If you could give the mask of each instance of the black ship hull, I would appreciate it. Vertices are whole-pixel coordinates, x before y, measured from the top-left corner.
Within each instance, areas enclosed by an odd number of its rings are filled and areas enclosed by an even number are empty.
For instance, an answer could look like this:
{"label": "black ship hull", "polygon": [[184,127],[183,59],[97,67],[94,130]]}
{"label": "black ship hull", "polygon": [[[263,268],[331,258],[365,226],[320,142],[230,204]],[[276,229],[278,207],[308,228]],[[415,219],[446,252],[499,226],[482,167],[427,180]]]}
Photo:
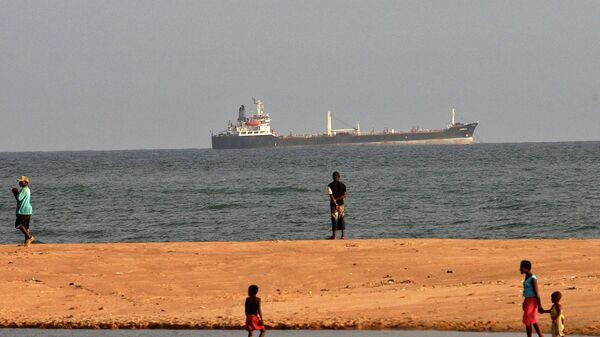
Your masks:
{"label": "black ship hull", "polygon": [[281,136],[267,135],[249,136],[227,135],[212,135],[212,149],[235,149],[258,148],[299,146],[316,146],[333,145],[356,144],[417,144],[421,143],[428,144],[464,144],[473,143],[473,135],[478,123],[471,123],[469,124],[458,124],[442,130],[421,131],[394,133],[389,132],[357,134],[344,133],[331,136],[326,135],[302,136]]}
{"label": "black ship hull", "polygon": [[275,147],[278,141],[279,137],[272,135],[243,136],[234,135],[212,135],[212,149],[239,149],[256,148]]}

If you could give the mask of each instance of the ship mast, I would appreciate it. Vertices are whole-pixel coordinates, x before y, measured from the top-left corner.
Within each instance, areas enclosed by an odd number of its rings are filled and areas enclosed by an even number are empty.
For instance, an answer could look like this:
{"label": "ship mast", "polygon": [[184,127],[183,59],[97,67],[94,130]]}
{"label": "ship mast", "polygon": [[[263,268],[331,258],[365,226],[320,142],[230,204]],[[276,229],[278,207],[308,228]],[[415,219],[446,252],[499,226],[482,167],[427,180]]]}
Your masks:
{"label": "ship mast", "polygon": [[338,133],[353,133],[357,135],[360,134],[360,125],[358,121],[357,120],[354,128],[338,129],[333,129],[332,126],[332,115],[331,111],[327,111],[327,131],[326,135],[329,136],[334,136]]}
{"label": "ship mast", "polygon": [[253,101],[256,106],[257,111],[256,114],[259,115],[263,115],[264,113],[264,108],[262,100],[260,99],[256,100],[258,99],[253,98]]}

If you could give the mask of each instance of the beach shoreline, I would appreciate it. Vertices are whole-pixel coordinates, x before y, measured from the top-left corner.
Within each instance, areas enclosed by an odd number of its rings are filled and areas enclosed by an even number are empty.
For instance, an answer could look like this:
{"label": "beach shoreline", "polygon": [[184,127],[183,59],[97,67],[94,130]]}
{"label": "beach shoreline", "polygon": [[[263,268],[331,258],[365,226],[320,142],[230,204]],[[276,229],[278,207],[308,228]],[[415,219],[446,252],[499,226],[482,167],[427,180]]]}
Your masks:
{"label": "beach shoreline", "polygon": [[[449,239],[385,239],[318,241],[204,242],[160,243],[35,244],[28,248],[0,244],[0,328],[81,328],[238,329],[242,327],[244,319],[243,305],[248,285],[258,283],[267,327],[278,329],[398,329],[519,332],[524,330],[521,320],[521,276],[518,271],[520,259],[529,259],[538,278],[543,307],[550,308],[550,294],[557,290],[562,292],[569,334],[600,335],[600,318],[596,309],[600,306],[600,271],[594,268],[600,261],[600,239],[584,240],[471,240]],[[547,314],[539,316],[544,332],[549,332],[551,318]]]}

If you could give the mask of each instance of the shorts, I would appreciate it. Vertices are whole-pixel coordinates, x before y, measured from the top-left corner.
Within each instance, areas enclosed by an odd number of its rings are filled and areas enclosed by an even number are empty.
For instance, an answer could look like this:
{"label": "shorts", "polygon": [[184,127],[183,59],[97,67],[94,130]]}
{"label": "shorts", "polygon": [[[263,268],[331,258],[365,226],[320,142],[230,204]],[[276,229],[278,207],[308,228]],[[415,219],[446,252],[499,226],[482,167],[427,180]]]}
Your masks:
{"label": "shorts", "polygon": [[15,228],[17,228],[20,226],[18,225],[22,225],[27,229],[29,229],[30,219],[31,219],[31,215],[26,215],[18,214],[16,215]]}
{"label": "shorts", "polygon": [[337,211],[335,207],[330,207],[331,213],[331,218],[332,228],[336,229],[337,230],[345,230],[345,210],[344,205],[339,205],[339,211]]}
{"label": "shorts", "polygon": [[246,331],[265,330],[265,327],[263,323],[258,316],[254,315],[247,315],[246,318],[246,322],[244,327]]}

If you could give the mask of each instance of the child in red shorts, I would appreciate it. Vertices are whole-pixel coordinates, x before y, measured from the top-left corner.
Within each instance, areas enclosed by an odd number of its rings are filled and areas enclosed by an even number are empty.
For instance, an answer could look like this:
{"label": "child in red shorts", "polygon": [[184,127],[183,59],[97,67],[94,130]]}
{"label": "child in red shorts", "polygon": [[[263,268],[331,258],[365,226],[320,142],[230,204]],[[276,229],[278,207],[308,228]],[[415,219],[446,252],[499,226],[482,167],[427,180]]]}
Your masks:
{"label": "child in red shorts", "polygon": [[246,322],[244,327],[248,332],[248,337],[253,337],[253,331],[261,331],[259,337],[265,337],[265,327],[263,323],[263,318],[260,304],[261,300],[256,296],[259,289],[257,285],[251,285],[248,289],[248,297],[246,298],[245,305]]}

